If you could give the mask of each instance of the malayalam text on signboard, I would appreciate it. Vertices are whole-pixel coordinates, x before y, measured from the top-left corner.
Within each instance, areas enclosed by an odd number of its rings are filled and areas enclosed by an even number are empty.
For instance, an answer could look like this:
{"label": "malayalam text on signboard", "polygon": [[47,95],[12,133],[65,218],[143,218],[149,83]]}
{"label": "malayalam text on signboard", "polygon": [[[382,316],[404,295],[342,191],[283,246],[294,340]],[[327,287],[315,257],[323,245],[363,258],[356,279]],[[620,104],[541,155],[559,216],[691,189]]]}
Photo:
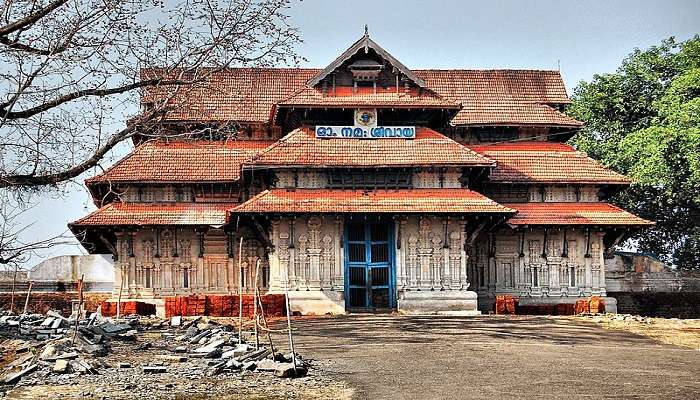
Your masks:
{"label": "malayalam text on signboard", "polygon": [[415,126],[385,126],[369,127],[347,126],[316,126],[314,135],[318,138],[363,138],[367,139],[384,138],[391,138],[414,139],[416,134]]}

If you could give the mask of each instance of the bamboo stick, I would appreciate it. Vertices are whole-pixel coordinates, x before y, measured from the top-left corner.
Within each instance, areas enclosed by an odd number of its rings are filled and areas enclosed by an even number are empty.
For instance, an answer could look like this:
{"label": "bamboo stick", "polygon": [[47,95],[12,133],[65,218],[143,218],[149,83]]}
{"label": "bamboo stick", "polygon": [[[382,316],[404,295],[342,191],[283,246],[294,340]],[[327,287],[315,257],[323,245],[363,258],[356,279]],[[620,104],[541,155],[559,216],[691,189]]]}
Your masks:
{"label": "bamboo stick", "polygon": [[33,284],[34,283],[30,281],[29,284],[26,298],[23,311],[23,315],[27,313],[28,305],[32,289]]}
{"label": "bamboo stick", "polygon": [[239,340],[239,345],[243,344],[242,343],[242,338],[243,318],[242,314],[243,308],[243,302],[242,297],[243,287],[241,266],[242,262],[242,251],[243,237],[241,236],[239,241],[238,262],[238,273],[239,287],[238,291],[239,303],[239,328],[238,332]]}
{"label": "bamboo stick", "polygon": [[291,320],[291,308],[289,298],[288,290],[289,280],[287,267],[285,270],[285,282],[284,286],[285,288],[285,297],[287,321],[288,339],[290,344],[290,348],[292,355],[292,359],[295,376],[298,374],[296,366],[296,357],[292,333]]}
{"label": "bamboo stick", "polygon": [[72,339],[72,343],[74,344],[79,325],[79,321],[81,316],[81,312],[83,299],[82,290],[83,292],[83,283],[84,275],[81,275],[81,277],[78,282],[78,309],[76,313],[76,317],[74,330]]}
{"label": "bamboo stick", "polygon": [[[264,327],[264,331],[266,332],[271,351],[272,359],[275,360],[275,354],[274,347],[270,332],[269,327],[267,323],[263,305],[260,294],[257,280],[256,282],[255,289],[257,301],[260,308],[260,314],[263,321]],[[260,264],[260,260],[258,260],[258,265]]]}
{"label": "bamboo stick", "polygon": [[259,257],[256,261],[256,265],[254,277],[254,322],[255,320],[254,330],[256,345],[256,349],[259,349],[260,345],[258,333],[258,322],[259,324],[258,315],[258,306],[257,299],[258,293],[257,289],[258,285],[258,277],[260,262]]}
{"label": "bamboo stick", "polygon": [[116,319],[120,319],[122,293],[124,285],[124,275],[122,270],[120,268],[120,286],[118,296],[117,308],[116,315]]}

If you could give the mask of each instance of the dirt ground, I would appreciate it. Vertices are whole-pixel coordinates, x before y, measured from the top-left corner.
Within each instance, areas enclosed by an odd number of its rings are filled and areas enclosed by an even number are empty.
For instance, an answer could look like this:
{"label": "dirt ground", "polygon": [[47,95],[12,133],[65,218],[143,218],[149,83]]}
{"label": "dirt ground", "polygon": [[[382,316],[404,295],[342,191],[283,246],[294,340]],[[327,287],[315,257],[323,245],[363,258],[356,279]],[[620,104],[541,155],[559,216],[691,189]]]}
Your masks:
{"label": "dirt ground", "polygon": [[342,317],[296,321],[298,350],[321,362],[321,374],[333,379],[348,382],[355,391],[354,399],[647,399],[700,399],[700,353],[696,350],[670,345],[627,331],[603,328],[600,324],[582,318],[517,316],[511,317],[486,316],[480,317],[420,317],[354,315]]}
{"label": "dirt ground", "polygon": [[[272,372],[227,372],[209,377],[206,360],[190,358],[186,362],[168,361],[159,361],[158,355],[172,355],[172,348],[183,344],[162,335],[161,330],[139,332],[136,343],[112,340],[108,356],[95,358],[101,365],[98,375],[50,374],[43,370],[23,379],[14,388],[0,385],[0,398],[19,400],[48,399],[88,399],[111,400],[129,399],[150,400],[202,400],[206,399],[225,400],[251,399],[256,400],[280,400],[285,399],[322,400],[351,399],[352,389],[345,383],[326,376],[321,372],[324,367],[323,362],[312,362],[307,377],[292,379],[275,377]],[[167,373],[145,374],[141,367],[157,364],[167,366]],[[287,351],[286,342],[280,341],[277,351]],[[14,357],[5,355],[3,362],[7,363]],[[121,368],[119,364],[128,364],[127,368]],[[3,342],[6,347],[11,341]]]}
{"label": "dirt ground", "polygon": [[607,329],[611,329],[622,330],[649,337],[665,343],[691,348],[696,350],[700,350],[700,319],[655,318],[626,315],[615,315],[609,314],[600,316],[574,317],[594,322]]}
{"label": "dirt ground", "polygon": [[[24,380],[5,395],[9,399],[157,399],[311,399],[560,399],[700,399],[698,321],[603,317],[484,316],[480,317],[417,317],[385,315],[352,315],[337,317],[299,318],[294,320],[296,351],[312,361],[309,377],[297,379],[279,379],[268,373],[228,373],[206,377],[201,360],[167,363],[168,374],[144,374],[139,366],[152,364],[158,354],[167,354],[173,343],[156,331],[142,332],[137,340],[150,344],[137,352],[132,344],[115,342],[99,375],[70,376],[49,374]],[[286,335],[274,335],[275,342],[287,350]],[[129,363],[131,368],[118,368],[118,363]]]}

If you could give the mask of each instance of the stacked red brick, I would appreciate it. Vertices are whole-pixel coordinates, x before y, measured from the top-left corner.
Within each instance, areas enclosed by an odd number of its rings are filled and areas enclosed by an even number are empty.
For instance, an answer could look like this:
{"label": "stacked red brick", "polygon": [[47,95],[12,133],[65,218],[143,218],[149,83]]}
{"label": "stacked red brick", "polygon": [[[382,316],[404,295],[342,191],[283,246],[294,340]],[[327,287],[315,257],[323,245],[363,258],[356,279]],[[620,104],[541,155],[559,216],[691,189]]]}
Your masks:
{"label": "stacked red brick", "polygon": [[[235,317],[239,316],[239,297],[236,295],[192,295],[190,296],[174,296],[165,298],[165,311],[166,317],[177,316],[190,316],[203,315],[215,317]],[[261,297],[264,312],[266,317],[280,317],[286,315],[285,299],[283,295],[268,294]],[[243,295],[243,316],[250,317],[254,315],[254,297],[251,295]]]}

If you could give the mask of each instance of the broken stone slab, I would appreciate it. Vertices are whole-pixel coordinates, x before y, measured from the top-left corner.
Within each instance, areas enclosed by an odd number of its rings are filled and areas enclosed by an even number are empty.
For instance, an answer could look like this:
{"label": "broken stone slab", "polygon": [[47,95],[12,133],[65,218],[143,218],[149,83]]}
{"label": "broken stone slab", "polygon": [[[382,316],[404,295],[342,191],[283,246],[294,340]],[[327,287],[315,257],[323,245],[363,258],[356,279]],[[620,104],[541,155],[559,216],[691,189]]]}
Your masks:
{"label": "broken stone slab", "polygon": [[52,345],[47,345],[42,352],[39,357],[40,360],[47,360],[55,356],[58,352],[58,351],[57,347]]}
{"label": "broken stone slab", "polygon": [[236,358],[239,362],[250,361],[255,361],[260,360],[267,357],[271,352],[269,348],[262,348],[258,350],[257,350],[245,355]]}
{"label": "broken stone slab", "polygon": [[308,370],[305,366],[301,366],[297,365],[295,368],[293,363],[280,363],[275,370],[275,376],[282,378],[296,378],[305,376],[308,372]]}
{"label": "broken stone slab", "polygon": [[188,350],[189,349],[185,346],[179,346],[173,349],[174,354],[175,353],[186,353]]}
{"label": "broken stone slab", "polygon": [[143,366],[143,372],[146,373],[163,373],[167,372],[167,368],[163,366]]}
{"label": "broken stone slab", "polygon": [[23,377],[33,372],[38,368],[38,364],[33,364],[16,373],[10,375],[5,378],[4,381],[5,384],[14,384],[18,382]]}
{"label": "broken stone slab", "polygon": [[187,361],[187,357],[183,356],[165,355],[156,355],[156,358],[167,361],[176,362],[185,362]]}
{"label": "broken stone slab", "polygon": [[210,331],[202,331],[191,338],[189,342],[195,344],[193,343],[197,343],[204,338],[205,338],[212,334],[211,333]]}
{"label": "broken stone slab", "polygon": [[221,339],[211,342],[206,345],[195,350],[194,351],[194,352],[201,353],[208,353],[215,349],[217,349],[221,347],[226,341],[227,340]]}
{"label": "broken stone slab", "polygon": [[275,371],[279,368],[282,363],[276,362],[272,360],[266,359],[264,359],[259,361],[258,360],[256,370],[263,371]]}
{"label": "broken stone slab", "polygon": [[39,325],[43,327],[48,327],[52,325],[55,319],[52,317],[48,317]]}
{"label": "broken stone slab", "polygon": [[226,361],[225,367],[230,369],[237,370],[241,369],[243,364],[233,359]]}
{"label": "broken stone slab", "polygon": [[173,316],[172,318],[171,316],[170,325],[172,327],[177,327],[181,326],[182,322],[182,316]]}
{"label": "broken stone slab", "polygon": [[54,365],[53,368],[53,372],[56,373],[62,374],[68,372],[69,360],[65,359],[59,359],[57,360],[56,360]]}
{"label": "broken stone slab", "polygon": [[247,362],[242,364],[241,369],[245,371],[252,371],[256,369],[257,365],[258,364],[254,361],[249,361]]}
{"label": "broken stone slab", "polygon": [[133,329],[132,325],[122,323],[116,324],[108,322],[97,326],[108,336],[114,336],[121,333],[124,333]]}
{"label": "broken stone slab", "polygon": [[222,358],[227,358],[238,357],[244,355],[253,351],[253,347],[248,345],[249,344],[242,343],[244,344],[237,345],[234,349],[230,350],[227,351],[222,354]]}

